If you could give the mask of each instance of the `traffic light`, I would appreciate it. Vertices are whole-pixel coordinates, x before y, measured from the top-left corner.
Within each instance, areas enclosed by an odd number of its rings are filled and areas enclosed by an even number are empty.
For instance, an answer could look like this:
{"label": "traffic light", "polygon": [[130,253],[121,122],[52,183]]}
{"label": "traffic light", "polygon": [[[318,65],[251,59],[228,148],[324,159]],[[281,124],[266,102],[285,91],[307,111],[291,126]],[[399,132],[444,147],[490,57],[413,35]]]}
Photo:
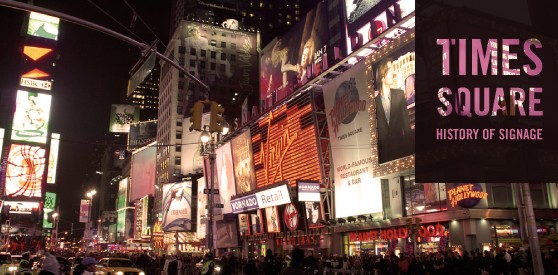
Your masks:
{"label": "traffic light", "polygon": [[202,117],[203,113],[204,103],[203,101],[198,101],[194,103],[194,107],[191,110],[191,115],[190,119],[191,125],[189,128],[190,131],[197,130],[197,131],[201,131],[202,125]]}
{"label": "traffic light", "polygon": [[222,115],[223,115],[224,111],[224,108],[220,106],[217,102],[212,101],[211,103],[210,112],[210,119],[209,132],[214,133],[214,132],[218,132],[218,133],[222,132],[224,119]]}

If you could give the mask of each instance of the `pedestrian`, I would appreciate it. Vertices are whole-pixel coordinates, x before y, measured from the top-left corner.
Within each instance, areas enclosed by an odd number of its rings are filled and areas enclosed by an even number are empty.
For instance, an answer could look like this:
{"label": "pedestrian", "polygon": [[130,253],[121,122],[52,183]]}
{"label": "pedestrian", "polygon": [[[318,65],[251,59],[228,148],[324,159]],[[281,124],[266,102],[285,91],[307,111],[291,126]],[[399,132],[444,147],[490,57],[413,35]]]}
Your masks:
{"label": "pedestrian", "polygon": [[73,275],[91,275],[95,274],[97,261],[95,258],[91,257],[85,257],[81,262],[80,264],[76,266],[74,270]]}
{"label": "pedestrian", "polygon": [[39,275],[59,275],[60,273],[60,266],[56,258],[56,257],[49,253],[46,253],[45,258],[42,262],[42,268],[40,272],[39,271]]}
{"label": "pedestrian", "polygon": [[291,252],[291,264],[280,272],[279,275],[305,275],[304,266],[303,268],[304,260],[304,251],[300,249],[296,248]]}

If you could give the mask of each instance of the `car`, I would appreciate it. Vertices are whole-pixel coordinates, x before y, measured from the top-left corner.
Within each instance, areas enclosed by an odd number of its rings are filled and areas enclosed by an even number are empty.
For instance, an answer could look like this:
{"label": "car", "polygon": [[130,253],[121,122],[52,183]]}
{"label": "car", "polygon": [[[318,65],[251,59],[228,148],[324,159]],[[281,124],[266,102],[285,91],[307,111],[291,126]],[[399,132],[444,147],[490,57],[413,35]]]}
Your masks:
{"label": "car", "polygon": [[18,264],[14,263],[10,253],[1,252],[0,255],[0,274],[16,274],[16,273],[18,269]]}
{"label": "car", "polygon": [[145,275],[144,271],[136,267],[132,261],[128,259],[124,258],[103,258],[98,262],[96,270],[96,274],[111,275]]}

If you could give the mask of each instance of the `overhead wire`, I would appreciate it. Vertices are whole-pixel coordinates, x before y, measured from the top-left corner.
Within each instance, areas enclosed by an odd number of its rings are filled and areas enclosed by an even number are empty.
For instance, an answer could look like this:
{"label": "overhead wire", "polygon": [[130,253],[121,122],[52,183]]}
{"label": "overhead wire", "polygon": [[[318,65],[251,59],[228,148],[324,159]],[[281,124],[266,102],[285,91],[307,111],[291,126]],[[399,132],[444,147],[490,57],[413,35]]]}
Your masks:
{"label": "overhead wire", "polygon": [[136,34],[131,30],[127,27],[121,23],[115,18],[109,14],[109,13],[99,6],[92,1],[91,0],[87,0],[88,2],[100,11],[105,15],[111,19],[121,27],[126,30],[136,38],[145,44],[147,44],[140,36]]}
{"label": "overhead wire", "polygon": [[163,47],[166,51],[166,46],[156,33],[150,27],[143,19],[139,13],[127,2],[129,1],[123,0],[124,2],[133,13],[135,17],[140,20],[143,24],[155,37],[163,46]]}

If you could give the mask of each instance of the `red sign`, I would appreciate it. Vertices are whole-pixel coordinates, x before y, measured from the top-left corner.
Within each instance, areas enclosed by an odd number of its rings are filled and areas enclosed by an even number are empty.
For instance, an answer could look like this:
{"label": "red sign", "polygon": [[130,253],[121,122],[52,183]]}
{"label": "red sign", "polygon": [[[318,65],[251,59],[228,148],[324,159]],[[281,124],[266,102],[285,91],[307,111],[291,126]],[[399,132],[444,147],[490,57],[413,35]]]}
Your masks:
{"label": "red sign", "polygon": [[284,215],[284,220],[286,225],[289,230],[294,231],[297,229],[299,221],[298,216],[298,211],[295,206],[295,205],[291,203],[286,205],[285,204]]}
{"label": "red sign", "polygon": [[[405,238],[409,237],[408,233],[408,229],[405,227],[399,227],[397,228],[383,229],[379,229],[367,231],[353,232],[349,233],[349,238],[350,242],[355,242],[359,241],[364,242],[378,240],[394,240],[400,238]],[[440,224],[434,225],[420,226],[420,227],[417,233],[421,238],[432,237],[439,237],[444,236],[446,230],[444,226]]]}

